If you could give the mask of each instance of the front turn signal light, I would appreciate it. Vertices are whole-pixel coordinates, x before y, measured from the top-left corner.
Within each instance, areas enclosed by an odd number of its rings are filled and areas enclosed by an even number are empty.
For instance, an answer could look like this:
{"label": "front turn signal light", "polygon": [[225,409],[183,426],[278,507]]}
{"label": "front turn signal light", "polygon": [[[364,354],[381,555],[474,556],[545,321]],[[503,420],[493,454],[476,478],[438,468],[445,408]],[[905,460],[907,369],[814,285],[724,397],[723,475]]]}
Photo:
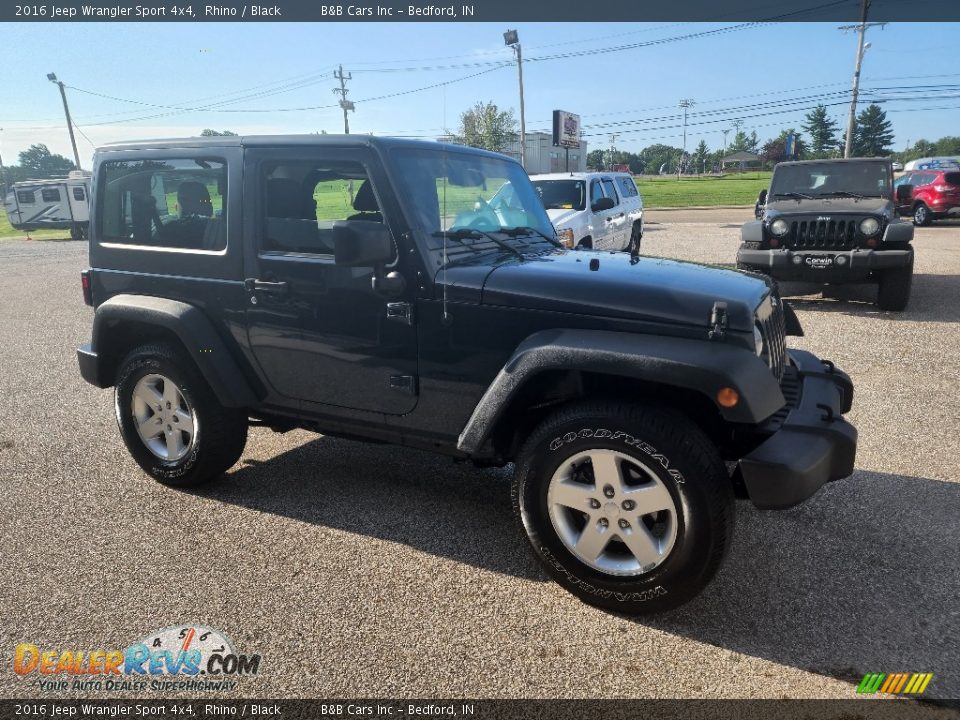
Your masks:
{"label": "front turn signal light", "polygon": [[573,230],[568,228],[569,229],[560,230],[558,234],[558,238],[565,248],[574,249],[574,235]]}
{"label": "front turn signal light", "polygon": [[724,387],[717,392],[716,399],[718,404],[722,407],[727,408],[731,408],[737,405],[739,401],[739,394],[734,388],[728,387]]}

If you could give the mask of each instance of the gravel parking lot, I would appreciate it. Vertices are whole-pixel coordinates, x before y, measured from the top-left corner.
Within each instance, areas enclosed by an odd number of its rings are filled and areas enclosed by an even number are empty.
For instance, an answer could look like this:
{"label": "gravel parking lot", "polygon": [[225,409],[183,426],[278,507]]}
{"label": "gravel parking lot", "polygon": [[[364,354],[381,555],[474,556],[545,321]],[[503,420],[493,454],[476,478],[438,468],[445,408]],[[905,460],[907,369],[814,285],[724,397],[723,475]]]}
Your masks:
{"label": "gravel parking lot", "polygon": [[[225,631],[243,652],[262,655],[261,673],[227,696],[296,697],[850,697],[865,672],[933,672],[927,696],[960,698],[960,557],[957,533],[960,509],[960,223],[918,229],[916,275],[910,309],[898,315],[876,311],[872,288],[845,288],[825,299],[814,288],[786,286],[808,335],[793,344],[831,359],[853,376],[857,393],[851,419],[861,431],[856,475],[830,486],[801,507],[770,514],[739,503],[735,541],[725,566],[704,594],[672,615],[637,620],[586,607],[541,575],[513,521],[508,470],[484,471],[418,452],[293,432],[283,435],[254,428],[242,460],[224,479],[196,493],[171,490],[148,480],[124,451],[113,417],[112,396],[81,381],[73,349],[89,338],[91,313],[80,298],[79,270],[87,263],[84,243],[0,241],[0,472],[4,497],[0,507],[0,697],[43,696],[34,678],[20,679],[11,671],[13,647],[22,641],[64,650],[124,647],[160,627],[196,622]],[[643,252],[715,263],[732,263],[745,210],[651,212]]]}

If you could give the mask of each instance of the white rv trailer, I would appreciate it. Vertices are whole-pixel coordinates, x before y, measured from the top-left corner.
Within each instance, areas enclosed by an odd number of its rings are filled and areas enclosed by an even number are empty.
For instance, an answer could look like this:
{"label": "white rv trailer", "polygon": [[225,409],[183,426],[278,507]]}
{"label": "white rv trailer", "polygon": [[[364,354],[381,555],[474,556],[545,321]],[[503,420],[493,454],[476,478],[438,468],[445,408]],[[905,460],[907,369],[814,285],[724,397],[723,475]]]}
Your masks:
{"label": "white rv trailer", "polygon": [[4,207],[11,225],[16,229],[26,231],[42,229],[70,229],[71,237],[78,239],[87,237],[89,222],[89,198],[91,173],[84,171],[71,171],[67,178],[59,178],[18,181],[10,187],[4,200]]}

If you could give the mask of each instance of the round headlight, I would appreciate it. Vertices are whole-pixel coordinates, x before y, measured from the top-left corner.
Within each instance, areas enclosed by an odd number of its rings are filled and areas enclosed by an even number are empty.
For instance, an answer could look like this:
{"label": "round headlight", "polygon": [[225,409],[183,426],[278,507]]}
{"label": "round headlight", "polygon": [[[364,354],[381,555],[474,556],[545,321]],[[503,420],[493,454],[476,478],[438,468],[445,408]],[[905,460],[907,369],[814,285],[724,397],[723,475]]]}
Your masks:
{"label": "round headlight", "polygon": [[753,330],[755,347],[755,351],[757,356],[761,356],[763,352],[764,348],[764,342],[763,335],[759,326],[755,325]]}
{"label": "round headlight", "polygon": [[782,219],[776,219],[770,226],[770,232],[777,237],[781,237],[787,234],[789,230],[789,227],[786,221]]}
{"label": "round headlight", "polygon": [[874,235],[879,231],[880,225],[876,219],[871,217],[872,218],[867,218],[862,221],[859,226],[860,232],[865,236],[870,236]]}

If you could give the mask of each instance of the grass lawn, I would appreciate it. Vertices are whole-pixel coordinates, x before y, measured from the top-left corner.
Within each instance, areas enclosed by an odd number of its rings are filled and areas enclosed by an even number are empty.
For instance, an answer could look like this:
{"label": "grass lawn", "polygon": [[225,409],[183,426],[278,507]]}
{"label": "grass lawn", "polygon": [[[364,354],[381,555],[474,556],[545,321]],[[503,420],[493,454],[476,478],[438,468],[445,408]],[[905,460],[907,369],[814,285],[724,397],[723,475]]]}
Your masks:
{"label": "grass lawn", "polygon": [[731,205],[753,205],[760,190],[769,187],[771,172],[752,172],[743,174],[731,174],[721,177],[706,176],[698,177],[684,177],[678,180],[676,176],[652,177],[636,177],[636,183],[643,197],[644,206],[650,208],[685,207]]}
{"label": "grass lawn", "polygon": [[26,232],[21,230],[17,230],[11,227],[6,213],[0,210],[0,239],[24,239],[27,235],[36,240],[70,240],[70,230],[47,230]]}

